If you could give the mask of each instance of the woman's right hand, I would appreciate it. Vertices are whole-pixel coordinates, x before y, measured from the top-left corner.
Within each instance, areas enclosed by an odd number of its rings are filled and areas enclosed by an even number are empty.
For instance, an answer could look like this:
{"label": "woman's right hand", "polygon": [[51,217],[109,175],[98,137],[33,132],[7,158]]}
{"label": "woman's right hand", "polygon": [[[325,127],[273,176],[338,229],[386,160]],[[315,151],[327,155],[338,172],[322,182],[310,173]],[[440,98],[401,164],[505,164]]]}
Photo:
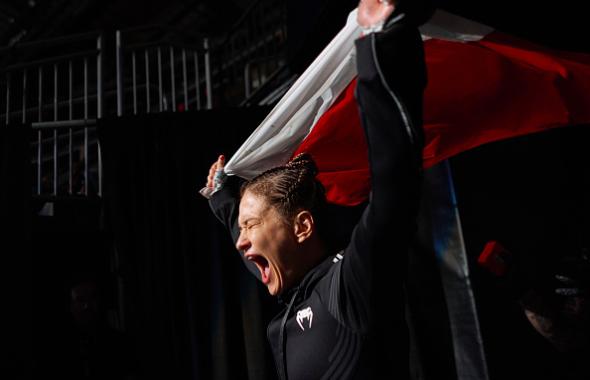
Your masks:
{"label": "woman's right hand", "polygon": [[209,173],[207,178],[206,187],[211,189],[215,189],[216,183],[215,185],[215,180],[216,172],[223,169],[225,162],[225,157],[224,155],[220,155],[217,160],[217,161],[212,164],[210,168]]}

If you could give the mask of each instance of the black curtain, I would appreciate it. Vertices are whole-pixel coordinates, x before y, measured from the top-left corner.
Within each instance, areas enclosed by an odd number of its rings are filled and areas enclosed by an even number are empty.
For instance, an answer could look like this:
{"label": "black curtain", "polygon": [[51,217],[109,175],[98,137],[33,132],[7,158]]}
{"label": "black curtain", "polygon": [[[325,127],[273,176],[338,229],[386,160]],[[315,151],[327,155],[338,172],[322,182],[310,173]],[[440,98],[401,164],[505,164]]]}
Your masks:
{"label": "black curtain", "polygon": [[[567,378],[566,374],[573,369],[572,364],[535,331],[525,317],[518,300],[527,289],[542,289],[551,285],[561,260],[574,255],[590,243],[590,171],[590,157],[587,153],[590,129],[587,125],[557,129],[486,145],[461,154],[451,160],[465,242],[486,355],[491,379],[522,378],[556,379]],[[499,240],[512,254],[512,265],[517,275],[510,282],[494,276],[477,264],[477,258],[489,240]]]}
{"label": "black curtain", "polygon": [[205,182],[209,167],[220,153],[232,154],[270,110],[253,108],[179,113],[168,113],[100,120],[98,127],[104,170],[104,195],[106,222],[114,240],[123,281],[124,309],[124,326],[135,342],[141,378],[208,379],[273,378],[274,371],[265,339],[265,325],[273,311],[273,301],[264,295],[264,290],[245,270],[227,233],[212,215],[207,202],[198,192]]}
{"label": "black curtain", "polygon": [[433,226],[432,212],[435,212],[432,202],[440,191],[437,187],[435,168],[425,171],[420,209],[418,220],[417,232],[408,257],[407,277],[405,287],[407,296],[406,311],[410,337],[410,366],[412,378],[417,380],[456,379],[456,374],[454,352],[447,306],[441,278],[439,265],[434,248],[433,233],[438,226]]}
{"label": "black curtain", "polygon": [[32,363],[32,333],[31,329],[32,311],[31,264],[30,227],[31,223],[30,184],[30,176],[31,172],[29,139],[31,131],[30,126],[14,125],[0,127],[0,208],[3,221],[0,227],[0,310],[2,310],[2,323],[0,329],[2,356],[0,360],[0,372],[11,378],[17,379],[30,378]]}

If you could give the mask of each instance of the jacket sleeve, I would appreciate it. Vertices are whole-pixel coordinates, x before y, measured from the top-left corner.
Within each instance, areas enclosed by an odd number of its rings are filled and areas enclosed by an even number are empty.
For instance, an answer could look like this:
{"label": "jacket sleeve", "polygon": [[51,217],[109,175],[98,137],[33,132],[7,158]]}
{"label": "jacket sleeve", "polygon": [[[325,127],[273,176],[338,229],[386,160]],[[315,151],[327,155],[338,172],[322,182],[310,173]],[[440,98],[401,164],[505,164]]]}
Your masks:
{"label": "jacket sleeve", "polygon": [[402,303],[402,279],[406,264],[409,245],[414,232],[419,199],[423,139],[422,124],[422,101],[426,80],[426,74],[423,47],[421,37],[416,27],[405,23],[403,17],[383,31],[370,34],[356,41],[358,78],[356,96],[367,141],[371,179],[371,190],[369,202],[353,231],[352,236],[334,276],[333,287],[332,313],[346,325],[362,332],[382,314],[388,314],[387,309],[395,302]]}
{"label": "jacket sleeve", "polygon": [[[230,176],[227,180],[223,187],[212,195],[209,201],[210,208],[216,217],[228,230],[234,243],[236,243],[240,232],[238,222],[240,192],[240,188],[243,180],[236,176]],[[260,273],[254,264],[244,258],[243,252],[239,251],[240,255],[247,268],[257,279],[261,280]]]}

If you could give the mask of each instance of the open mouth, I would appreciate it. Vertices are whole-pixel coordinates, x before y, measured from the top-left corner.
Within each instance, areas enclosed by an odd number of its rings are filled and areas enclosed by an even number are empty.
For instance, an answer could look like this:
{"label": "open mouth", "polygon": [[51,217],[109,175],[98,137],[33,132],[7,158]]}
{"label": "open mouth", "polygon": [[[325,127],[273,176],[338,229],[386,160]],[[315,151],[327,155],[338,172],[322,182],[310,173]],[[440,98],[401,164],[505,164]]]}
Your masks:
{"label": "open mouth", "polygon": [[270,268],[268,260],[262,256],[257,254],[251,253],[246,253],[245,256],[248,260],[252,262],[256,265],[260,272],[262,281],[266,286],[270,281]]}

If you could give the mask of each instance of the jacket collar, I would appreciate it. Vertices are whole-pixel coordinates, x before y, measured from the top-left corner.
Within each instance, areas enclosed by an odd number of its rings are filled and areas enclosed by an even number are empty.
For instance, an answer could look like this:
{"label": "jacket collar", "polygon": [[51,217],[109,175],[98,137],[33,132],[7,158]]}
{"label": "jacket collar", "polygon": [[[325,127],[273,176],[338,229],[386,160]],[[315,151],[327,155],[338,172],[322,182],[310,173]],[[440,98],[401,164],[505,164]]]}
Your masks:
{"label": "jacket collar", "polygon": [[333,256],[331,255],[325,258],[322,262],[308,272],[300,282],[299,284],[285,291],[276,297],[281,305],[287,305],[291,300],[296,291],[300,293],[296,296],[306,299],[312,291],[317,281],[325,275],[333,264]]}

